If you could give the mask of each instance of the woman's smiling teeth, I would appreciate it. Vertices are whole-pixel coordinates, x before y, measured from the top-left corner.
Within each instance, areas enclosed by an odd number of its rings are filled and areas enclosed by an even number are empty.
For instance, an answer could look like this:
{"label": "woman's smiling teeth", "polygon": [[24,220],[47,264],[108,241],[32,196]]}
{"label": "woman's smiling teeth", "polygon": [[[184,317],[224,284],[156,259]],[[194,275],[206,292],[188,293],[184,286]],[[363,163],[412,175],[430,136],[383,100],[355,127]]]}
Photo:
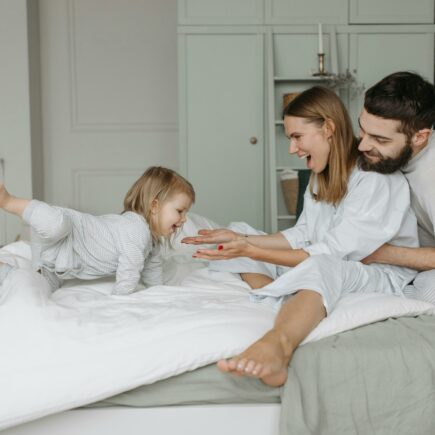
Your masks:
{"label": "woman's smiling teeth", "polygon": [[298,157],[301,159],[307,158],[311,157],[311,155],[307,153],[303,154],[299,154]]}

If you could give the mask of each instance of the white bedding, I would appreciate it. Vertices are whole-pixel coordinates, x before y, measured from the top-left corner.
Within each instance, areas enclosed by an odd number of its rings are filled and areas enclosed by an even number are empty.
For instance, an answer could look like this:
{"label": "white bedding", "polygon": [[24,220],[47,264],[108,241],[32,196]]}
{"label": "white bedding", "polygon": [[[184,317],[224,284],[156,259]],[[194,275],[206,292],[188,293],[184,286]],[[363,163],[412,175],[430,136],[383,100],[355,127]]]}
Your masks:
{"label": "white bedding", "polygon": [[[110,296],[113,281],[73,282],[51,294],[45,281],[40,275],[30,270],[30,248],[23,241],[0,249],[0,260],[19,265],[21,269],[11,273],[0,289],[0,429],[53,413],[97,401],[115,394],[205,365],[238,353],[258,338],[272,326],[275,312],[270,305],[250,302],[248,286],[233,274],[209,271],[203,263],[194,262],[191,258],[192,247],[181,248],[179,244],[175,244],[175,250],[168,253],[164,269],[166,280],[172,286],[158,286],[127,296]],[[427,303],[390,296],[364,295],[349,295],[339,303],[336,310],[315,329],[305,341],[312,341],[342,331],[390,317],[423,314],[435,314],[435,307]],[[183,230],[187,235],[205,226],[200,218],[195,225],[190,221]]]}

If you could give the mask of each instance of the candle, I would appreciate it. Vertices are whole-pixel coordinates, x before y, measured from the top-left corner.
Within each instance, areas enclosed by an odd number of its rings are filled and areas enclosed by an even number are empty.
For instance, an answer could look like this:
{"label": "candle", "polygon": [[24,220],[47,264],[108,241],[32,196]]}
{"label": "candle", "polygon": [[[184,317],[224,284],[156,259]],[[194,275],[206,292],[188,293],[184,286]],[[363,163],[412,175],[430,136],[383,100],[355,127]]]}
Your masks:
{"label": "candle", "polygon": [[339,74],[338,73],[338,67],[337,46],[337,37],[336,33],[335,26],[331,26],[330,39],[330,51],[331,73]]}
{"label": "candle", "polygon": [[323,40],[322,27],[322,23],[318,23],[318,53],[320,54],[324,53],[323,48]]}

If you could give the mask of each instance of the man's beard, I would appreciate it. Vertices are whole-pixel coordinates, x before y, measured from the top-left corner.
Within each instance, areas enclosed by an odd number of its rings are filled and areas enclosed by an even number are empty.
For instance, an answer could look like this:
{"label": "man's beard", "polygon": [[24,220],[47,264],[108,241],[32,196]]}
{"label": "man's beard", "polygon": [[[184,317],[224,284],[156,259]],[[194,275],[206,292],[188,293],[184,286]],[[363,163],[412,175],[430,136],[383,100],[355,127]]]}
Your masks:
{"label": "man's beard", "polygon": [[410,145],[410,141],[407,142],[397,157],[393,158],[389,157],[385,157],[378,153],[375,155],[380,159],[375,163],[373,163],[361,153],[358,158],[358,164],[359,168],[365,171],[372,171],[384,174],[390,174],[404,167],[408,163],[412,156],[412,148]]}

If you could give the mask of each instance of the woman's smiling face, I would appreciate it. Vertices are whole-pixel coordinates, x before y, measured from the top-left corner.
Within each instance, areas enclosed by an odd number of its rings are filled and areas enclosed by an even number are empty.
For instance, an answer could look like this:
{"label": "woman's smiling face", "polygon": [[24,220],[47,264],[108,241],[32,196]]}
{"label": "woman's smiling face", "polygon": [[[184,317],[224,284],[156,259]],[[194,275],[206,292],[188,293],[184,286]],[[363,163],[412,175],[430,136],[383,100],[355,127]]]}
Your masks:
{"label": "woman's smiling face", "polygon": [[305,158],[307,162],[307,168],[318,174],[324,171],[328,163],[330,151],[330,145],[328,139],[328,133],[325,125],[320,127],[314,122],[308,122],[305,118],[290,116],[285,116],[284,123],[285,134],[290,141],[289,154],[297,154],[300,159]]}

